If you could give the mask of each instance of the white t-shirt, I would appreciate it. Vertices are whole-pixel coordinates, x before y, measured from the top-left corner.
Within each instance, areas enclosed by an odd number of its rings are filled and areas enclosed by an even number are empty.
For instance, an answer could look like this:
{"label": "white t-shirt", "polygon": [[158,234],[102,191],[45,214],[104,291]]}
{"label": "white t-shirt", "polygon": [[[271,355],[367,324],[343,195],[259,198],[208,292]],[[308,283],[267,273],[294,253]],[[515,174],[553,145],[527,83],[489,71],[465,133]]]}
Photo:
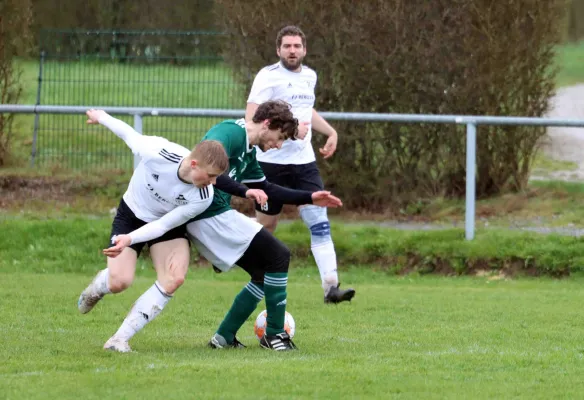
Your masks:
{"label": "white t-shirt", "polygon": [[[294,72],[287,70],[280,62],[264,68],[256,75],[247,102],[260,104],[269,100],[282,100],[291,104],[294,117],[298,119],[299,123],[304,122],[310,123],[312,119],[312,113],[315,101],[315,88],[317,81],[317,76],[315,71],[303,65],[300,72]],[[262,162],[281,164],[306,164],[315,161],[315,155],[311,143],[312,132],[309,125],[308,133],[303,140],[286,140],[281,149],[270,149],[266,153],[257,148],[257,159]]]}
{"label": "white t-shirt", "polygon": [[139,219],[149,223],[129,234],[133,243],[145,242],[156,238],[170,230],[185,223],[204,211],[211,205],[214,193],[212,184],[202,188],[198,188],[192,183],[183,182],[178,175],[178,170],[182,159],[190,153],[188,149],[161,137],[141,135],[130,126],[122,121],[108,115],[101,118],[99,122],[125,141],[133,153],[141,157],[141,161],[134,171],[127,190],[122,197],[128,206]]}

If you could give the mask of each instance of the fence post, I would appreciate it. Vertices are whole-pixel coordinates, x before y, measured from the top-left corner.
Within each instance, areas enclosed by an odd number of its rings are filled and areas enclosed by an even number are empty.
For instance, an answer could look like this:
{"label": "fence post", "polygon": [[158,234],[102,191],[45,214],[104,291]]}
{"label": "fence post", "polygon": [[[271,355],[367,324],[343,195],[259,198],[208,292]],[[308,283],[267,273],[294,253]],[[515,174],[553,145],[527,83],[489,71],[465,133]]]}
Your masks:
{"label": "fence post", "polygon": [[[142,134],[143,124],[142,115],[138,114],[134,114],[134,130],[139,133]],[[134,155],[134,161],[133,168],[136,169],[140,161],[140,159],[139,155]]]}
{"label": "fence post", "polygon": [[476,132],[477,128],[476,123],[467,123],[466,142],[466,196],[465,219],[465,234],[466,240],[473,240],[475,232],[475,206],[476,184]]}
{"label": "fence post", "polygon": [[[35,166],[35,161],[37,150],[38,129],[39,125],[39,120],[40,116],[39,113],[35,113],[34,125],[33,136],[32,148],[31,153],[31,167]],[[43,75],[43,68],[45,57],[45,51],[43,50],[40,54],[39,69],[38,82],[36,104],[34,105],[40,105],[41,99],[41,91]]]}

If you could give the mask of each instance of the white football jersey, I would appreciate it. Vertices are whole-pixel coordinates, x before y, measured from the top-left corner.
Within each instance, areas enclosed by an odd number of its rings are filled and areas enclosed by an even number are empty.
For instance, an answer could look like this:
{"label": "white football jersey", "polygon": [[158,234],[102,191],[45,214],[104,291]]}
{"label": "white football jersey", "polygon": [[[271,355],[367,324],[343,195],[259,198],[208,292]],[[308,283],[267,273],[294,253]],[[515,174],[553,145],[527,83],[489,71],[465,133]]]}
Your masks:
{"label": "white football jersey", "polygon": [[[315,88],[317,81],[317,76],[315,71],[303,65],[300,72],[291,72],[279,62],[262,69],[256,76],[249,95],[247,102],[260,104],[269,100],[282,100],[291,104],[293,113],[299,122],[311,122],[313,109],[315,101]],[[306,164],[315,161],[315,155],[311,143],[312,132],[309,125],[308,133],[303,140],[286,140],[281,149],[271,149],[264,153],[258,146],[257,157],[258,161],[279,164]]]}
{"label": "white football jersey", "polygon": [[127,189],[123,196],[124,201],[139,219],[149,223],[143,227],[131,233],[132,243],[143,242],[157,238],[169,230],[185,223],[204,211],[211,205],[213,197],[213,186],[209,185],[203,188],[198,188],[192,183],[183,182],[179,177],[178,172],[181,160],[190,153],[188,149],[161,137],[141,135],[130,126],[122,121],[107,115],[99,120],[100,124],[104,125],[125,141],[133,153],[141,157],[141,161],[134,171]]}

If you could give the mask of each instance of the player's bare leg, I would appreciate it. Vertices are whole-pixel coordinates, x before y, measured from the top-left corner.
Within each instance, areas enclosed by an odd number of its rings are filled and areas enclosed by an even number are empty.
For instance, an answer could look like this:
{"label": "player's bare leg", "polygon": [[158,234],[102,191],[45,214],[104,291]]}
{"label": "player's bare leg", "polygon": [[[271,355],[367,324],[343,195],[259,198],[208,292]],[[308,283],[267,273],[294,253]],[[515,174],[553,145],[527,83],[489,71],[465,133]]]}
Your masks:
{"label": "player's bare leg", "polygon": [[106,294],[113,293],[118,293],[124,290],[132,284],[134,277],[137,258],[137,254],[135,250],[131,248],[125,248],[120,255],[115,258],[107,257],[107,268],[99,272],[87,288],[81,294],[78,300],[78,309],[83,314],[88,313]]}
{"label": "player's bare leg", "polygon": [[259,212],[256,212],[256,218],[257,222],[261,224],[266,229],[271,233],[273,233],[276,229],[279,220],[280,214],[274,215],[270,215]]}
{"label": "player's bare leg", "polygon": [[174,239],[154,244],[150,249],[151,256],[157,273],[157,280],[134,304],[129,313],[116,333],[104,345],[105,349],[123,352],[131,351],[128,343],[130,339],[156,317],[164,308],[174,293],[184,282],[188,270],[190,251],[187,239]]}

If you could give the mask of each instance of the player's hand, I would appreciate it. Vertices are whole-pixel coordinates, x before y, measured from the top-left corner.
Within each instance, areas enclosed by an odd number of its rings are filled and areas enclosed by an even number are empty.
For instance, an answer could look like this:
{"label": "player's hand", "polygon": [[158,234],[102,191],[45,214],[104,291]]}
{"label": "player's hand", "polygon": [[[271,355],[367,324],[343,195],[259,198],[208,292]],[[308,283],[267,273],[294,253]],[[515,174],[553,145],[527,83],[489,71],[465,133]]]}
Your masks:
{"label": "player's hand", "polygon": [[112,239],[114,246],[103,250],[103,254],[109,257],[114,258],[118,256],[125,248],[131,245],[131,237],[128,235],[115,235]]}
{"label": "player's hand", "polygon": [[310,122],[300,122],[298,126],[298,133],[296,137],[298,139],[303,140],[306,136],[308,132],[310,124]]}
{"label": "player's hand", "polygon": [[336,150],[337,146],[338,137],[336,133],[334,134],[329,136],[325,144],[324,148],[320,148],[319,150],[322,155],[323,155],[324,159],[326,159],[332,156]]}
{"label": "player's hand", "polygon": [[100,110],[91,109],[85,112],[88,118],[87,123],[88,124],[99,124],[99,119],[107,115],[106,111]]}
{"label": "player's hand", "polygon": [[264,191],[259,189],[249,189],[246,193],[246,198],[254,200],[259,204],[262,206],[267,202],[268,198],[268,197]]}
{"label": "player's hand", "polygon": [[328,191],[320,191],[312,193],[312,198],[313,204],[318,206],[325,207],[336,208],[342,206],[342,202],[340,199],[333,195]]}

